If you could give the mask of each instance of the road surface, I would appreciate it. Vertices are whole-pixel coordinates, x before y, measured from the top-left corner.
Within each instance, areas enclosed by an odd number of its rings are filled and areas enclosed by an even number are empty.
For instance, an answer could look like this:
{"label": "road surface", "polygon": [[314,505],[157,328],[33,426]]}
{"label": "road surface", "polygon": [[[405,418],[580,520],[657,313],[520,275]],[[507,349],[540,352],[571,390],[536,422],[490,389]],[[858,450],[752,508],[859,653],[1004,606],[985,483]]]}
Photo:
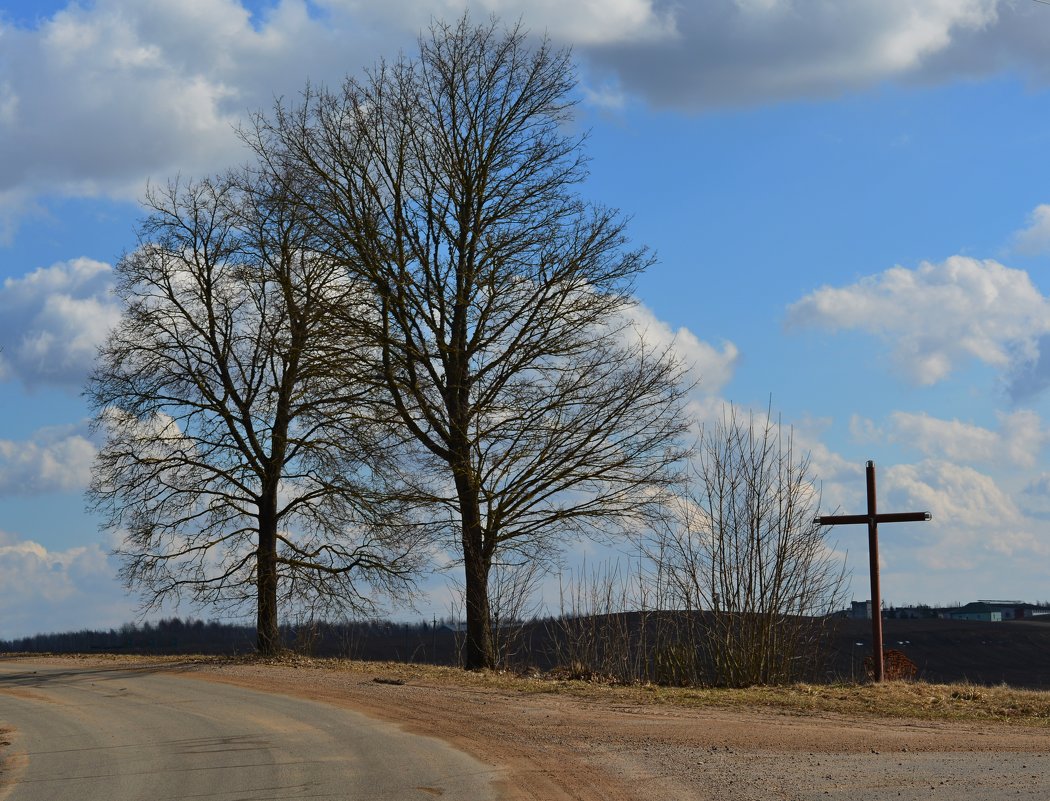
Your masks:
{"label": "road surface", "polygon": [[68,661],[50,663],[0,662],[0,726],[15,729],[0,787],[0,801],[188,801],[195,798],[210,801],[286,801],[290,799],[400,801],[443,797],[460,801],[490,801],[497,797],[493,784],[500,773],[436,739],[406,733],[396,726],[326,704],[179,677],[145,668],[79,667]]}

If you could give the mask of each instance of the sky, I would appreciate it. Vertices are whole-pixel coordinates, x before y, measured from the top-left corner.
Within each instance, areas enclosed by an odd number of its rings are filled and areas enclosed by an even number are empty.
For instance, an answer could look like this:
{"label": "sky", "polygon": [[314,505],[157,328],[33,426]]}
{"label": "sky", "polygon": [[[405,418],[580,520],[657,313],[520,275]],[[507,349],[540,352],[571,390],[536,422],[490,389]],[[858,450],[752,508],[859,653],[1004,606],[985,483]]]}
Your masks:
{"label": "sky", "polygon": [[[571,48],[580,76],[577,120],[592,163],[582,194],[629,215],[631,241],[651,247],[659,260],[638,283],[637,294],[652,332],[673,341],[698,378],[691,405],[709,418],[730,401],[744,409],[774,408],[810,457],[828,511],[863,512],[865,461],[876,460],[881,511],[932,511],[933,522],[880,528],[883,597],[891,603],[1050,598],[1050,294],[1050,33],[1050,5],[1036,0],[758,0],[383,0],[164,0],[0,1],[0,545],[0,639],[47,631],[115,626],[134,618],[137,600],[117,583],[112,538],[86,508],[83,495],[96,448],[82,391],[96,348],[121,312],[110,294],[114,263],[133,246],[146,183],[209,174],[249,159],[234,131],[246,117],[313,84],[331,84],[410,47],[431,18],[496,14]],[[857,599],[868,598],[864,529],[836,529]],[[447,612],[448,590],[435,578],[413,615]]]}

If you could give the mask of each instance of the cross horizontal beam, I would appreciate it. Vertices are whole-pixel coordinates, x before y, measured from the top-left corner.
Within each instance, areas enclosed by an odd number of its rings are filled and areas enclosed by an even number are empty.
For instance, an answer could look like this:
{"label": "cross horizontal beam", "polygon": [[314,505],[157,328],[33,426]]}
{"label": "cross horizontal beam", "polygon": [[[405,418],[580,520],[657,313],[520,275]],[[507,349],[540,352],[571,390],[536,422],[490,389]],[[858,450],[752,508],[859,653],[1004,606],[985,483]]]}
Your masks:
{"label": "cross horizontal beam", "polygon": [[893,513],[883,513],[870,516],[865,514],[820,516],[816,518],[814,522],[820,525],[833,525],[854,524],[920,522],[932,520],[931,512],[925,511],[923,512]]}

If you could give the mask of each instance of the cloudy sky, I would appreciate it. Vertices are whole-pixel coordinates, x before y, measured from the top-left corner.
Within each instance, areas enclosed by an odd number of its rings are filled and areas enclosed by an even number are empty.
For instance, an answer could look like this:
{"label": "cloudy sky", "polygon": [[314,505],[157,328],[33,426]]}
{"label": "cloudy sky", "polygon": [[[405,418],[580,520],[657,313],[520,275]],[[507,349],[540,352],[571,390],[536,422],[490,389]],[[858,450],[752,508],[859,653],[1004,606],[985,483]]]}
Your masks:
{"label": "cloudy sky", "polygon": [[[0,0],[0,515],[0,638],[58,629],[116,625],[131,618],[135,604],[115,582],[111,548],[81,498],[95,448],[80,392],[96,346],[119,313],[109,294],[113,262],[131,246],[145,183],[211,172],[247,159],[233,131],[245,115],[314,83],[334,82],[408,46],[433,15],[498,14],[572,47],[581,74],[579,126],[588,130],[592,172],[584,194],[630,214],[633,240],[654,248],[660,261],[638,285],[651,330],[673,335],[700,375],[695,407],[712,410],[725,401],[762,409],[772,401],[810,453],[828,506],[862,512],[864,460],[878,463],[881,510],[932,510],[934,523],[883,527],[883,592],[890,603],[1050,597],[1050,300],[1050,27],[1050,4],[1033,0],[715,0],[382,0],[84,0],[79,3]],[[868,597],[863,530],[839,530],[858,599]]]}

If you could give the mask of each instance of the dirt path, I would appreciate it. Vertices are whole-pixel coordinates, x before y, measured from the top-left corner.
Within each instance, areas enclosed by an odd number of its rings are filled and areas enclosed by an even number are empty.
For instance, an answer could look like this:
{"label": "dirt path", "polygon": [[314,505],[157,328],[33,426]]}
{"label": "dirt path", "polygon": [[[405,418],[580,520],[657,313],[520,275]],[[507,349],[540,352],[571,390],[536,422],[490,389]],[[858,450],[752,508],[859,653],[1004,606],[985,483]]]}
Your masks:
{"label": "dirt path", "polygon": [[446,740],[487,763],[507,767],[510,778],[506,791],[507,801],[639,801],[677,799],[721,801],[765,801],[769,799],[950,799],[954,801],[1001,801],[1006,797],[1044,801],[1050,797],[1050,730],[921,721],[860,721],[831,717],[619,704],[555,694],[540,694],[471,687],[451,687],[411,678],[403,685],[378,684],[376,671],[289,668],[281,666],[238,665],[195,672],[199,677],[299,695],[352,707]]}
{"label": "dirt path", "polygon": [[[502,790],[507,801],[674,801],[681,798],[702,801],[815,801],[821,799],[999,801],[1007,798],[1044,801],[1050,797],[1050,730],[1014,726],[871,719],[639,705],[601,697],[582,699],[568,695],[457,685],[374,666],[311,664],[295,666],[257,664],[170,666],[192,678],[223,682],[343,705],[447,741],[489,765],[502,767],[509,778]],[[402,684],[376,683],[375,678],[406,682]]]}

